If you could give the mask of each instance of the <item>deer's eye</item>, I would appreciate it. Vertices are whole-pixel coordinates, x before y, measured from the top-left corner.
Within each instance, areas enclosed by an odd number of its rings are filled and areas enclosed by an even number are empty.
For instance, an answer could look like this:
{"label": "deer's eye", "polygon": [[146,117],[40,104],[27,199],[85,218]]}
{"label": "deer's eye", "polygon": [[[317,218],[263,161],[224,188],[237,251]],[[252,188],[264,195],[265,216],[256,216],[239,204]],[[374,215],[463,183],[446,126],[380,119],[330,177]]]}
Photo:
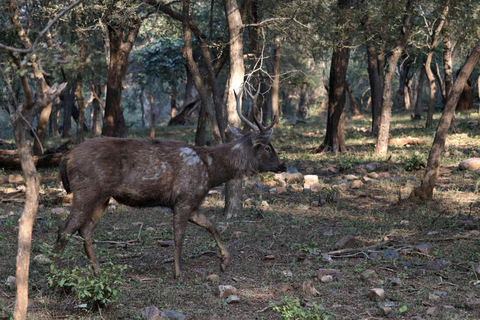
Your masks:
{"label": "deer's eye", "polygon": [[271,150],[272,149],[268,146],[266,146],[265,149],[266,152],[270,152]]}

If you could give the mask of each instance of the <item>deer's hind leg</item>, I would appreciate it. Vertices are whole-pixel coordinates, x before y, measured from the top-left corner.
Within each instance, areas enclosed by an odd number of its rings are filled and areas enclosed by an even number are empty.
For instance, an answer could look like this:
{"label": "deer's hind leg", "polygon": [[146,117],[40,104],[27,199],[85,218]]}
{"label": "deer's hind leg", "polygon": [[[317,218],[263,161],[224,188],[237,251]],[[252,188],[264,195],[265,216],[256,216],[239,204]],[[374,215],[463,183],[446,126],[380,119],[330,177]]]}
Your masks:
{"label": "deer's hind leg", "polygon": [[214,238],[220,251],[221,255],[221,259],[220,267],[223,273],[225,271],[230,261],[230,254],[225,246],[222,242],[219,235],[218,231],[213,223],[202,214],[203,213],[193,212],[190,217],[189,221],[193,223],[206,229]]}

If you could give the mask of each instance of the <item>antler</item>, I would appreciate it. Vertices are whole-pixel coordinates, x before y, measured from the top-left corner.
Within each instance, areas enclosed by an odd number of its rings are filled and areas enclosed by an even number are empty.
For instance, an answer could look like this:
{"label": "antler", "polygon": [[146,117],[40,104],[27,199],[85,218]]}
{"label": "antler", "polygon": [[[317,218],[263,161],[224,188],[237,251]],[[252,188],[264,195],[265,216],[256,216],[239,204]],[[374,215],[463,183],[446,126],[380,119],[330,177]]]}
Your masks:
{"label": "antler", "polygon": [[[257,103],[258,95],[259,97],[261,83],[259,82],[257,91],[255,95],[252,95],[250,91],[246,89],[247,94],[249,95],[252,100],[252,111],[251,109],[253,119],[255,123],[254,124],[242,115],[240,103],[242,95],[243,89],[243,85],[238,96],[235,92],[235,94],[237,107],[237,111],[241,120],[251,127],[254,131],[258,131],[263,132],[270,130],[275,124],[277,120],[277,118],[275,114],[272,122],[268,127],[264,127],[256,116],[256,111],[255,113]],[[261,116],[263,119],[263,114]]]}

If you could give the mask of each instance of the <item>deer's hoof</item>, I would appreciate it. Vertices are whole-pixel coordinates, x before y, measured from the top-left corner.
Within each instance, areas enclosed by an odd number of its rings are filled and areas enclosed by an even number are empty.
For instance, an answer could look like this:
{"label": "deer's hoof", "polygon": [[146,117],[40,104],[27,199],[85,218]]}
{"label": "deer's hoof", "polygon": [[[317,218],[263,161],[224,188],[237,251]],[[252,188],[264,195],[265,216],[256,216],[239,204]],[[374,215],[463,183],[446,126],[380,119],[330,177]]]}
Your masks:
{"label": "deer's hoof", "polygon": [[220,264],[220,268],[222,272],[225,272],[230,261],[230,256],[228,255],[224,255]]}

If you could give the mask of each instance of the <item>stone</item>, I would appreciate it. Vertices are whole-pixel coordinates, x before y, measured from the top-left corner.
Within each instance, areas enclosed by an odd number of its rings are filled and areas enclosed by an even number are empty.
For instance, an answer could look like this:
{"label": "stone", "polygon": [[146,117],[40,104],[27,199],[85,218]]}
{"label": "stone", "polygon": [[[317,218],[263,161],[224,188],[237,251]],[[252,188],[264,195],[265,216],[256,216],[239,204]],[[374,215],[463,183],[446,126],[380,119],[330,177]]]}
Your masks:
{"label": "stone", "polygon": [[287,188],[283,187],[277,187],[275,191],[277,192],[275,193],[285,193],[287,192]]}
{"label": "stone", "polygon": [[337,169],[335,167],[331,166],[327,168],[327,171],[334,174],[335,173],[337,173]]}
{"label": "stone", "polygon": [[269,192],[269,187],[262,183],[258,182],[254,185],[253,190],[257,193],[265,193]]}
{"label": "stone", "polygon": [[458,166],[460,170],[464,170],[475,171],[480,169],[480,158],[471,158],[460,162]]}
{"label": "stone", "polygon": [[281,172],[283,173],[275,173],[274,180],[278,182],[283,180],[284,182],[286,179],[286,172]]}
{"label": "stone", "polygon": [[267,201],[263,200],[260,207],[262,211],[263,210],[267,210],[269,207],[269,205]]}
{"label": "stone", "polygon": [[392,313],[392,311],[393,311],[391,307],[381,307],[383,314],[384,315],[386,316]]}
{"label": "stone", "polygon": [[356,244],[357,243],[357,239],[352,235],[348,235],[343,237],[335,244],[336,249],[337,248],[353,248]]}
{"label": "stone", "polygon": [[303,180],[303,175],[300,173],[287,173],[286,176],[286,182],[291,184],[292,183],[301,183]]}
{"label": "stone", "polygon": [[213,284],[219,283],[220,279],[218,275],[216,274],[211,274],[206,277],[206,279],[207,281]]}
{"label": "stone", "polygon": [[367,296],[370,300],[375,301],[381,301],[379,302],[385,301],[385,293],[383,289],[379,288],[373,288],[368,291]]}
{"label": "stone", "polygon": [[16,278],[13,276],[8,276],[7,281],[7,287],[12,291],[14,291],[16,288]]}
{"label": "stone", "polygon": [[228,296],[235,295],[237,294],[237,289],[234,287],[230,285],[219,285],[218,288],[219,297],[222,298],[228,298]]}
{"label": "stone", "polygon": [[51,212],[53,215],[64,216],[65,216],[65,209],[60,207],[56,208],[52,208],[51,210]]}
{"label": "stone", "polygon": [[293,192],[299,192],[303,191],[303,187],[301,185],[297,184],[290,184],[288,185],[287,186],[287,190]]}
{"label": "stone", "polygon": [[384,259],[397,259],[398,257],[398,252],[394,250],[388,249],[383,252],[382,257]]}
{"label": "stone", "polygon": [[364,271],[360,274],[361,278],[365,280],[375,278],[377,278],[377,273],[374,271],[376,270],[368,269]]}
{"label": "stone", "polygon": [[240,302],[240,298],[236,295],[233,295],[229,296],[226,300],[227,304],[239,303]]}
{"label": "stone", "polygon": [[353,180],[351,183],[350,187],[353,189],[358,189],[362,187],[363,187],[363,182],[360,180]]}
{"label": "stone", "polygon": [[266,255],[264,259],[267,260],[275,260],[275,256],[273,255]]}
{"label": "stone", "polygon": [[14,175],[8,175],[8,182],[11,183],[18,183],[23,182],[23,178],[22,175],[18,174]]}
{"label": "stone", "polygon": [[344,175],[344,179],[348,180],[346,181],[358,180],[359,178],[357,176],[353,175]]}
{"label": "stone", "polygon": [[50,264],[52,263],[51,259],[50,259],[46,257],[42,254],[40,254],[36,256],[32,259],[39,265],[45,265]]}
{"label": "stone", "polygon": [[440,296],[439,296],[435,294],[431,294],[431,292],[428,296],[428,300],[434,302],[438,302],[440,300]]}
{"label": "stone", "polygon": [[317,273],[317,277],[321,280],[323,276],[328,275],[332,276],[332,278],[340,278],[342,275],[340,270],[336,269],[328,269],[320,268]]}
{"label": "stone", "polygon": [[186,319],[186,316],[183,314],[179,312],[172,310],[165,310],[160,313],[161,318],[159,319],[172,320],[182,320]]}
{"label": "stone", "polygon": [[278,187],[286,187],[287,184],[285,180],[280,180],[278,183]]}
{"label": "stone", "polygon": [[141,313],[143,317],[143,319],[148,320],[160,320],[161,318],[159,309],[155,306],[149,306],[142,309]]}
{"label": "stone", "polygon": [[373,180],[367,176],[363,176],[361,180],[363,183],[369,183]]}
{"label": "stone", "polygon": [[317,193],[322,191],[322,185],[319,183],[313,183],[310,187],[310,188],[313,193]]}
{"label": "stone", "polygon": [[391,277],[387,278],[387,283],[388,283],[393,287],[403,287],[403,282],[398,278]]}
{"label": "stone", "polygon": [[329,283],[333,281],[333,276],[331,275],[323,275],[320,279],[321,282],[324,283]]}
{"label": "stone", "polygon": [[8,182],[8,177],[4,175],[0,175],[0,185],[1,185]]}
{"label": "stone", "polygon": [[319,179],[317,175],[305,175],[304,178],[304,188],[311,188],[312,185],[319,182]]}
{"label": "stone", "polygon": [[368,177],[372,179],[378,179],[379,176],[378,173],[374,172],[371,172],[367,174],[367,178]]}
{"label": "stone", "polygon": [[365,169],[370,172],[375,171],[379,165],[379,163],[377,162],[374,162],[370,163],[366,165],[365,164]]}
{"label": "stone", "polygon": [[383,180],[389,178],[390,178],[390,173],[388,172],[383,172],[379,174],[378,173],[378,178],[379,180]]}
{"label": "stone", "polygon": [[285,277],[289,277],[289,278],[293,277],[293,275],[292,271],[288,270],[283,270],[282,273]]}
{"label": "stone", "polygon": [[432,244],[428,243],[423,243],[421,244],[416,246],[415,249],[419,252],[424,254],[429,255],[433,254],[434,250],[434,246]]}
{"label": "stone", "polygon": [[432,306],[427,309],[426,314],[430,316],[434,316],[438,314],[439,311],[437,306]]}
{"label": "stone", "polygon": [[478,302],[466,302],[465,305],[465,309],[468,310],[480,310],[480,302],[476,301]]}

